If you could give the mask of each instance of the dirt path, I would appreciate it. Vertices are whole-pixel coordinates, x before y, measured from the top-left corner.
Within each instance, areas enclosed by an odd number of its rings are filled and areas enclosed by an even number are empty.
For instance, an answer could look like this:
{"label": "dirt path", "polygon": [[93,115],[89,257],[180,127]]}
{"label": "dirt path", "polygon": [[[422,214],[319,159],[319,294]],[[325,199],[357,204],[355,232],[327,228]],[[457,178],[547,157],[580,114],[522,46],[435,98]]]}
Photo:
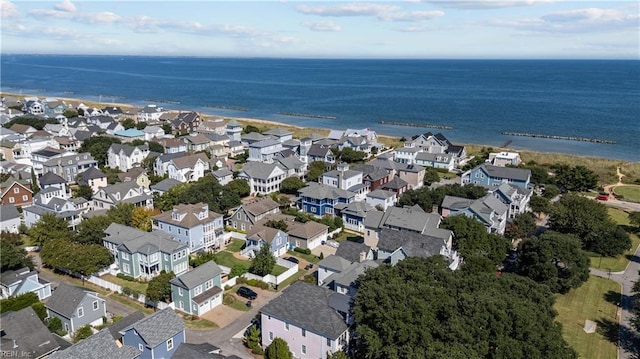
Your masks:
{"label": "dirt path", "polygon": [[621,186],[623,186],[640,187],[640,185],[628,184],[626,184],[622,183],[622,179],[625,175],[620,172],[620,167],[617,167],[616,172],[617,172],[618,182],[614,184],[610,184],[603,187],[604,192],[610,196],[614,193],[616,187]]}

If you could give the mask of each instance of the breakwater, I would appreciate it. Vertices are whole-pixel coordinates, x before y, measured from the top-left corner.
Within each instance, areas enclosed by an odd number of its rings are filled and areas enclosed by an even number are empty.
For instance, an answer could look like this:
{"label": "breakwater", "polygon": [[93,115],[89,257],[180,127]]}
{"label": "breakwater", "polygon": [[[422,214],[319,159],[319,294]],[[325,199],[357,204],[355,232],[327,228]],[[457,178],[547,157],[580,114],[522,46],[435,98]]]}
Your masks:
{"label": "breakwater", "polygon": [[566,140],[573,141],[586,142],[608,144],[615,144],[616,141],[594,138],[577,137],[567,136],[552,135],[538,134],[529,133],[513,132],[502,132],[501,135],[512,136],[527,137],[549,139]]}
{"label": "breakwater", "polygon": [[229,106],[219,105],[211,104],[207,104],[209,105],[205,105],[205,107],[212,108],[227,110],[246,112],[250,110],[248,108]]}
{"label": "breakwater", "polygon": [[323,115],[309,114],[302,113],[282,112],[277,112],[278,115],[290,116],[297,117],[316,118],[323,119],[329,119],[334,120],[338,118],[334,116]]}
{"label": "breakwater", "polygon": [[387,121],[381,120],[377,122],[380,124],[387,125],[400,126],[411,127],[430,128],[434,129],[451,130],[453,129],[453,126],[441,125],[432,124],[416,123],[402,122],[396,121]]}
{"label": "breakwater", "polygon": [[167,100],[153,99],[144,99],[145,102],[158,103],[171,104],[178,105],[181,103],[178,101]]}

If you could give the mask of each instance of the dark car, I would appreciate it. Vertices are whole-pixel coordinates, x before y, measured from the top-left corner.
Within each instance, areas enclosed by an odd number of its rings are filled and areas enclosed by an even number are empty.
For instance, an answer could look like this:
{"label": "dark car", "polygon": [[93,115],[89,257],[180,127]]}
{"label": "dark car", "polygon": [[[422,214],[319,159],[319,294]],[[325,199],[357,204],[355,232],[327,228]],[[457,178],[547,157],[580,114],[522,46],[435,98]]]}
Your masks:
{"label": "dark car", "polygon": [[254,291],[246,287],[242,286],[243,287],[238,288],[237,292],[236,292],[239,296],[244,297],[248,299],[253,300],[257,299],[257,293]]}
{"label": "dark car", "polygon": [[288,257],[284,258],[284,259],[293,263],[299,264],[299,260],[297,258],[293,257]]}

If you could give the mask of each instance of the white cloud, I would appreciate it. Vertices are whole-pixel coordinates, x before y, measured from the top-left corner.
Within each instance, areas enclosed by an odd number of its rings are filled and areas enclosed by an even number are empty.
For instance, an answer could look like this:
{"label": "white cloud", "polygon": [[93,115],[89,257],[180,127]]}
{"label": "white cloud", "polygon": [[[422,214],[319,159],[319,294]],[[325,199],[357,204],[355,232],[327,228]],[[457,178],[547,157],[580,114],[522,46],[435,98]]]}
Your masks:
{"label": "white cloud", "polygon": [[321,21],[303,22],[302,25],[308,28],[313,31],[330,32],[334,32],[341,31],[341,26],[335,23],[331,20],[323,20]]}
{"label": "white cloud", "polygon": [[11,1],[5,0],[0,0],[0,10],[1,18],[6,19],[18,17],[20,16],[20,14],[15,4],[14,5]]}
{"label": "white cloud", "polygon": [[60,11],[73,13],[77,10],[74,4],[69,0],[65,0],[61,3],[57,4],[54,5],[54,9]]}
{"label": "white cloud", "polygon": [[432,18],[444,16],[445,13],[442,11],[414,11],[412,12],[398,12],[392,13],[382,14],[378,16],[380,20],[387,21],[406,22],[410,22],[428,20],[432,19]]}
{"label": "white cloud", "polygon": [[540,4],[554,3],[556,0],[522,0],[508,1],[486,0],[460,1],[454,0],[443,0],[439,1],[427,1],[430,3],[443,7],[466,9],[491,9],[524,6],[528,6]]}
{"label": "white cloud", "polygon": [[296,6],[296,10],[304,14],[323,16],[332,16],[336,17],[349,16],[377,16],[384,13],[397,10],[400,7],[393,5],[367,3],[352,3],[350,4],[346,4],[326,6],[320,6],[300,5]]}
{"label": "white cloud", "polygon": [[625,12],[613,9],[589,8],[587,9],[579,9],[552,13],[538,18],[524,18],[512,20],[494,19],[489,21],[488,24],[494,26],[512,28],[518,30],[533,32],[562,33],[589,33],[637,29],[640,25],[640,16],[635,12]]}

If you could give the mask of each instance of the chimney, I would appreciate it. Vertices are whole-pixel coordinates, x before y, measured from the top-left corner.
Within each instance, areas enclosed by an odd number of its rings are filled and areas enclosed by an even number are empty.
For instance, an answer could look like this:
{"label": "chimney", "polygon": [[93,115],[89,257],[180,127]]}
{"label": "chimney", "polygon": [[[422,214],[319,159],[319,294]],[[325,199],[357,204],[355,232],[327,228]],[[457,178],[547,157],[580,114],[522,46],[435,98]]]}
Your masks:
{"label": "chimney", "polygon": [[359,262],[361,263],[365,261],[366,259],[366,253],[367,252],[363,251],[361,253],[360,251],[359,258]]}

